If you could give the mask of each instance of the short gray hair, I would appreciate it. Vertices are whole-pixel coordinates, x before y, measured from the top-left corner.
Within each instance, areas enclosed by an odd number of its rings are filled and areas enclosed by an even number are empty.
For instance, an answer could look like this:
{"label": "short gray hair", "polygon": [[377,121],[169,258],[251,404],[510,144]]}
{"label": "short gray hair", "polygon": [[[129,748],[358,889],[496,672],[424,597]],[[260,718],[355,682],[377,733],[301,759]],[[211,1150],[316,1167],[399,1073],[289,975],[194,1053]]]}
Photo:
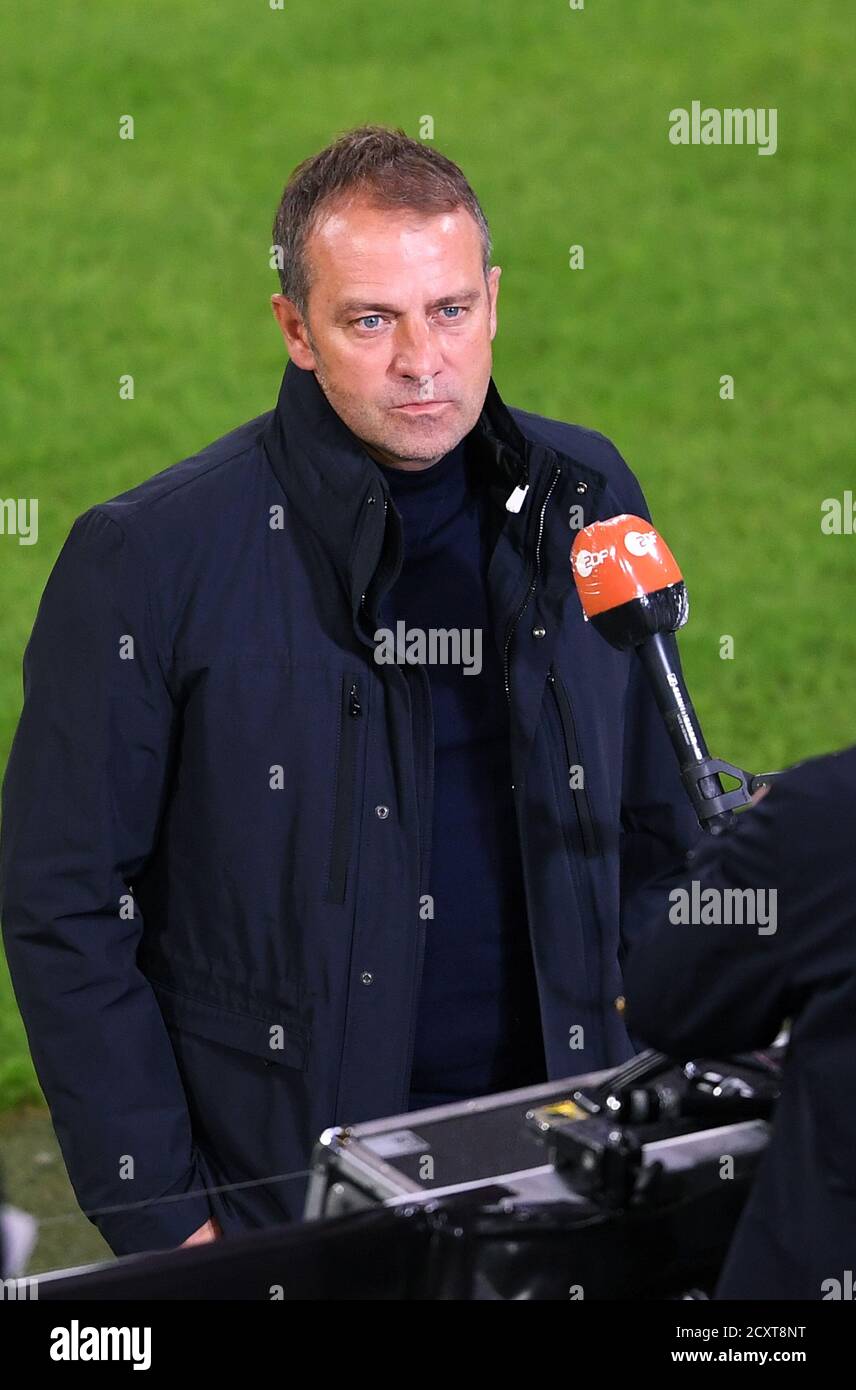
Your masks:
{"label": "short gray hair", "polygon": [[429,215],[465,208],[475,220],[481,236],[484,277],[488,279],[492,246],[487,220],[475,194],[459,166],[436,150],[406,135],[405,131],[376,125],[363,125],[346,132],[320,152],[302,162],[293,171],[281,197],[273,227],[273,245],[279,256],[279,276],[282,294],[291,300],[305,320],[311,283],[305,250],[308,238],[320,220],[341,197],[364,193],[374,207],[393,209],[405,208]]}

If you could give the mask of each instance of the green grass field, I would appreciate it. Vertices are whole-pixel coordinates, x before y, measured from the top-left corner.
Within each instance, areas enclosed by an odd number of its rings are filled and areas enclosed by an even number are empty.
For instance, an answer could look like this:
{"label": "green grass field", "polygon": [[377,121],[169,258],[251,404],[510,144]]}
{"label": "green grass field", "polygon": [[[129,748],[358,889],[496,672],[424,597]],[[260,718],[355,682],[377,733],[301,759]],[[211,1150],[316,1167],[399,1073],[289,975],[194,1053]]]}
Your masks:
{"label": "green grass field", "polygon": [[[850,82],[856,61],[853,18],[841,0],[590,0],[577,12],[563,0],[436,0],[430,5],[287,0],[281,13],[266,2],[17,0],[0,21],[0,95],[5,114],[2,168],[5,216],[0,497],[39,498],[39,544],[0,535],[0,769],[21,708],[21,656],[47,574],[74,517],[273,405],[284,361],[267,298],[278,286],[268,264],[272,212],[291,168],[346,127],[371,119],[419,133],[422,116],[435,120],[434,143],[463,166],[484,203],[503,270],[494,376],[509,403],[594,427],[612,436],[637,472],[690,585],[693,617],[681,641],[689,682],[713,752],[761,770],[856,741],[854,595],[856,535],[822,535],[820,502],[856,486],[852,433],[856,294],[851,254],[856,198]],[[748,147],[672,147],[668,111],[696,100],[714,107],[776,107],[779,150],[769,158]],[[40,1096],[7,978],[0,970],[0,1107]],[[118,377],[134,374],[136,400],[119,401]],[[568,268],[569,245],[585,246],[585,270]],[[134,116],[135,140],[118,139],[119,118]],[[735,400],[719,399],[719,378],[734,375]],[[734,637],[734,660],[719,658],[722,635]]]}

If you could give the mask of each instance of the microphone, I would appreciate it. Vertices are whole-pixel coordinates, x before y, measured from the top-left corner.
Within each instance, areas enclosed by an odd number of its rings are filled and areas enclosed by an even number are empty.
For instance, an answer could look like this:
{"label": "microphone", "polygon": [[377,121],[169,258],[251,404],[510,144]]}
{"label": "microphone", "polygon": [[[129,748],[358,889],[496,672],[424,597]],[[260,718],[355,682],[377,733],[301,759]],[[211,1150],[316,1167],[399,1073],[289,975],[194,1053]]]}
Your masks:
{"label": "microphone", "polygon": [[[734,807],[748,803],[752,793],[776,774],[755,777],[723,761],[711,758],[678,664],[677,647],[673,634],[687,622],[690,605],[683,577],[672,554],[651,523],[637,516],[622,514],[580,529],[571,551],[572,570],[585,617],[616,650],[635,648],[644,666],[678,761],[682,778],[702,828],[714,835],[728,831],[735,823]],[[723,772],[738,779],[738,788],[725,792],[719,774]]]}

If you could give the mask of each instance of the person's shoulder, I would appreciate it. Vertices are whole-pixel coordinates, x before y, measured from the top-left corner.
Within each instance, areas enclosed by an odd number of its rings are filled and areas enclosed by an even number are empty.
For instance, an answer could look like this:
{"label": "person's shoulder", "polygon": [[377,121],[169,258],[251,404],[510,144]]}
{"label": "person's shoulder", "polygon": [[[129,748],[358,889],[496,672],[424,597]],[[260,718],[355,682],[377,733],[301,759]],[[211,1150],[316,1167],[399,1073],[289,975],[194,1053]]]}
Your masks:
{"label": "person's shoulder", "polygon": [[791,901],[797,900],[812,882],[837,882],[842,872],[856,873],[856,857],[853,853],[853,807],[856,800],[856,745],[836,752],[813,757],[789,767],[773,779],[768,790],[758,804],[740,813],[732,833],[721,838],[703,840],[695,857],[694,872],[701,871],[706,864],[715,864],[727,879],[739,879],[747,884],[764,879],[782,885]]}
{"label": "person's shoulder", "polygon": [[510,413],[523,434],[526,438],[545,445],[589,467],[606,471],[626,469],[627,465],[613,441],[601,432],[581,425],[543,416],[517,407],[510,407]]}
{"label": "person's shoulder", "polygon": [[605,434],[595,429],[537,414],[518,407],[509,407],[512,417],[525,438],[548,447],[561,457],[603,476],[609,489],[619,498],[626,499],[628,506],[636,509],[641,496],[637,479],[615,443]]}
{"label": "person's shoulder", "polygon": [[761,805],[768,801],[770,813],[779,821],[788,824],[804,838],[826,846],[840,844],[842,836],[854,840],[854,810],[856,806],[856,744],[837,751],[809,758],[788,768],[771,786]]}
{"label": "person's shoulder", "polygon": [[272,413],[267,412],[239,426],[190,455],[168,466],[128,489],[94,505],[85,515],[97,515],[124,528],[168,526],[172,520],[182,525],[192,516],[198,529],[208,515],[219,514],[247,494],[253,469],[262,467],[265,461],[259,438]]}

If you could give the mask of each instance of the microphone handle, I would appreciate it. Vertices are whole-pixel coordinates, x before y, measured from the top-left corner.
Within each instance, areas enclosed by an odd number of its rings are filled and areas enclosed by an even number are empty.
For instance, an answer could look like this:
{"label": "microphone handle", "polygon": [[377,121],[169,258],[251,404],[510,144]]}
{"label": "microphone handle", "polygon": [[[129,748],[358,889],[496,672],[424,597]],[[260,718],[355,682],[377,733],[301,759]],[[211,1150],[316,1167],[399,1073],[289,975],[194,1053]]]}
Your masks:
{"label": "microphone handle", "polygon": [[[696,768],[711,758],[691,700],[678,666],[677,647],[673,634],[655,633],[637,646],[636,650],[645,669],[676,754],[681,772]],[[729,810],[705,816],[703,802],[693,797],[702,827],[715,835],[728,828],[734,823],[734,814]],[[725,791],[717,774],[698,777],[697,786],[701,798],[709,800],[722,796]]]}

